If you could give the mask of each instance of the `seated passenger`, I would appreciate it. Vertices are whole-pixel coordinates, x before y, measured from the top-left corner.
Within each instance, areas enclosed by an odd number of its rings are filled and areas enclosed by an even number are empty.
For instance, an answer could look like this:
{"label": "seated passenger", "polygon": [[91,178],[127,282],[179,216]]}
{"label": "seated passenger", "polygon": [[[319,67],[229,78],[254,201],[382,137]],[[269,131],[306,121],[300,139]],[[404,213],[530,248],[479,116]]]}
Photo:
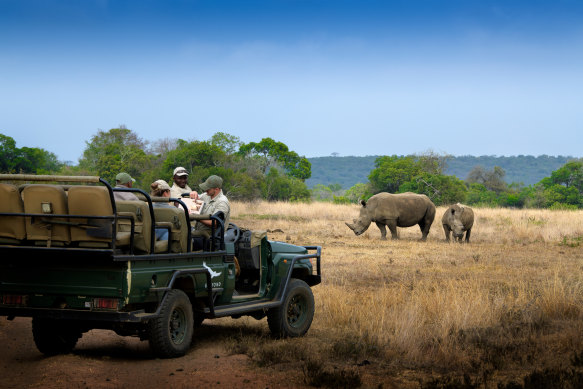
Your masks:
{"label": "seated passenger", "polygon": [[[150,185],[151,190],[150,195],[153,197],[170,197],[171,189],[167,182],[163,180],[157,180]],[[162,240],[168,240],[168,228],[156,228],[155,231],[157,241]],[[153,202],[153,207],[168,207],[172,208],[174,206],[166,202]]]}
{"label": "seated passenger", "polygon": [[[128,173],[122,172],[116,175],[116,184],[115,188],[132,188],[135,181]],[[132,201],[135,200],[139,200],[137,196],[133,193],[129,192],[114,191],[114,200],[128,200]]]}
{"label": "seated passenger", "polygon": [[181,198],[183,193],[191,193],[191,189],[188,185],[188,177],[189,175],[187,171],[184,167],[178,167],[174,169],[173,175],[173,179],[174,183],[170,190],[171,190],[171,197],[176,198]]}
{"label": "seated passenger", "polygon": [[[221,177],[212,174],[204,183],[200,184],[200,189],[206,193],[200,195],[200,200],[204,201],[203,209],[199,212],[202,214],[213,214],[218,211],[223,211],[225,218],[224,223],[225,229],[229,225],[230,213],[230,204],[227,198],[222,191],[222,187],[223,181]],[[193,236],[201,236],[209,238],[211,234],[211,220],[198,220],[194,227]],[[193,192],[195,200],[199,199],[198,192]]]}

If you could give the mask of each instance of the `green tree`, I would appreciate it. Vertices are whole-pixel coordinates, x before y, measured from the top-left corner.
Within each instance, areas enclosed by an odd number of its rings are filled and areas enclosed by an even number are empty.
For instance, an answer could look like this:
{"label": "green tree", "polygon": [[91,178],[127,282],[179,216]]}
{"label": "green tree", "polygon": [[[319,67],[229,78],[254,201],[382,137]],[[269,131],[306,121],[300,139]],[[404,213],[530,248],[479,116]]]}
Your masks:
{"label": "green tree", "polygon": [[16,168],[17,163],[16,159],[19,154],[19,151],[16,147],[16,143],[13,138],[2,134],[0,134],[0,172],[5,173],[14,173]]}
{"label": "green tree", "polygon": [[21,171],[27,173],[27,172],[39,174],[49,174],[57,172],[64,165],[57,159],[56,155],[43,149],[23,147],[20,151],[18,159],[18,166]]}
{"label": "green tree", "polygon": [[574,187],[579,193],[583,194],[583,162],[580,160],[576,161],[572,161],[567,163],[563,166],[555,171],[552,172],[550,178],[547,182],[564,186],[568,188]]}
{"label": "green tree", "polygon": [[372,196],[370,185],[362,183],[357,183],[346,191],[345,196],[347,198],[354,203],[358,202],[363,199],[367,199]]}
{"label": "green tree", "polygon": [[[99,130],[86,145],[83,155],[79,161],[79,168],[101,177],[114,184],[116,175],[121,171],[125,171],[135,178],[139,179],[144,171],[150,170],[150,157],[146,154],[145,149],[147,144],[132,131],[122,126],[106,131]],[[143,188],[149,187],[150,182],[144,183],[139,182],[139,186]]]}
{"label": "green tree", "polygon": [[310,191],[302,180],[282,174],[276,169],[272,167],[267,174],[262,188],[263,198],[272,201],[308,201],[310,198]]}
{"label": "green tree", "polygon": [[6,135],[0,134],[0,172],[7,173],[22,173],[49,174],[58,172],[64,164],[59,162],[55,154],[47,151],[41,148],[31,148],[27,147],[17,148],[14,139]]}
{"label": "green tree", "polygon": [[227,133],[221,132],[217,132],[212,136],[210,141],[211,145],[216,146],[223,150],[225,154],[230,155],[235,153],[243,143],[241,141],[239,137]]}
{"label": "green tree", "polygon": [[171,178],[173,170],[176,166],[181,166],[187,169],[192,175],[197,169],[215,167],[220,166],[225,153],[221,148],[206,141],[194,141],[190,142],[180,139],[177,142],[177,147],[169,152],[163,164],[163,169],[165,176]]}
{"label": "green tree", "polygon": [[375,167],[368,176],[369,180],[375,193],[382,192],[397,193],[401,185],[412,180],[413,178],[421,173],[421,169],[413,156],[401,157],[394,155],[392,156],[384,156],[380,157],[375,160]]}
{"label": "green tree", "polygon": [[490,207],[498,205],[498,199],[497,194],[493,191],[487,189],[484,184],[478,183],[470,183],[466,202],[467,201],[468,205],[490,206]]}
{"label": "green tree", "polygon": [[412,192],[421,194],[425,194],[437,205],[443,205],[452,204],[460,202],[465,202],[467,198],[467,189],[464,183],[455,176],[448,176],[441,174],[434,174],[424,173],[405,183],[399,188],[399,192]]}
{"label": "green tree", "polygon": [[555,209],[559,209],[563,206],[567,207],[583,207],[583,162],[579,160],[568,162],[556,170],[551,173],[550,177],[545,177],[536,185],[527,192],[527,197],[525,201],[526,206],[545,207],[551,207]]}
{"label": "green tree", "polygon": [[266,174],[270,168],[279,166],[283,168],[287,175],[303,180],[310,178],[311,174],[311,164],[306,157],[301,157],[295,152],[289,150],[288,146],[281,142],[277,142],[271,138],[263,138],[259,143],[251,142],[240,146],[239,151],[240,155],[248,157],[254,157],[259,159],[263,173]]}

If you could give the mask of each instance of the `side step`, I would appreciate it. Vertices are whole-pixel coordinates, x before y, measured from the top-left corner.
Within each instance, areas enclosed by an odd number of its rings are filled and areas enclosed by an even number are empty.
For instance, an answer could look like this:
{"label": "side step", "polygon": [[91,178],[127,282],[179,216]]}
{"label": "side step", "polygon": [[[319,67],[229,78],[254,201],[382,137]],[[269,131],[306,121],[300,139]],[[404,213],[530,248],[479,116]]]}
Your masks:
{"label": "side step", "polygon": [[[214,317],[222,317],[246,313],[256,311],[263,309],[267,309],[276,307],[281,305],[282,301],[275,301],[265,298],[266,299],[255,300],[236,304],[232,304],[224,306],[214,306]],[[208,307],[205,307],[203,312],[207,315],[211,312]]]}

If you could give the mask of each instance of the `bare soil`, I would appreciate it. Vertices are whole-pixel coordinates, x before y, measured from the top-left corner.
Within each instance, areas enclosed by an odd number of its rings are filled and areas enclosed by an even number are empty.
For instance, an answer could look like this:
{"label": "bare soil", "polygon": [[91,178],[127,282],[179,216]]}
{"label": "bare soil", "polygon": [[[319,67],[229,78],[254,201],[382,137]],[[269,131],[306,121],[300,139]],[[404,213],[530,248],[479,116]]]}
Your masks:
{"label": "bare soil", "polygon": [[173,359],[157,359],[151,354],[147,341],[141,341],[137,338],[117,336],[113,331],[93,330],[84,334],[71,354],[46,357],[37,350],[32,337],[31,318],[18,318],[8,322],[3,316],[0,320],[0,343],[3,349],[0,353],[0,388],[187,388],[278,388],[306,386],[301,376],[296,377],[276,368],[259,368],[253,365],[248,356],[240,354],[230,356],[220,341],[229,336],[225,325],[207,320],[197,332],[199,338],[185,357]]}

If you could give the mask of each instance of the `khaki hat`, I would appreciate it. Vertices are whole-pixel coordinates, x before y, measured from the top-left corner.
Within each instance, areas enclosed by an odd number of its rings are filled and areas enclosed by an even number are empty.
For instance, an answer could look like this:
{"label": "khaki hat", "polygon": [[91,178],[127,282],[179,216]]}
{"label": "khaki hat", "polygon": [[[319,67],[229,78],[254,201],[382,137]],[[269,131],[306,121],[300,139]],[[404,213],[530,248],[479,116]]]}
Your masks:
{"label": "khaki hat", "polygon": [[116,175],[116,182],[118,182],[120,184],[126,184],[130,182],[131,181],[132,183],[136,181],[127,173],[123,172]]}
{"label": "khaki hat", "polygon": [[184,176],[184,175],[188,176],[189,174],[185,168],[183,167],[178,167],[174,169],[173,176]]}
{"label": "khaki hat", "polygon": [[166,181],[162,180],[157,180],[154,182],[158,184],[158,186],[157,188],[162,191],[171,190],[170,186],[169,185]]}
{"label": "khaki hat", "polygon": [[223,182],[222,178],[216,175],[210,175],[204,183],[199,184],[201,191],[205,191],[211,188],[222,188],[222,184]]}

